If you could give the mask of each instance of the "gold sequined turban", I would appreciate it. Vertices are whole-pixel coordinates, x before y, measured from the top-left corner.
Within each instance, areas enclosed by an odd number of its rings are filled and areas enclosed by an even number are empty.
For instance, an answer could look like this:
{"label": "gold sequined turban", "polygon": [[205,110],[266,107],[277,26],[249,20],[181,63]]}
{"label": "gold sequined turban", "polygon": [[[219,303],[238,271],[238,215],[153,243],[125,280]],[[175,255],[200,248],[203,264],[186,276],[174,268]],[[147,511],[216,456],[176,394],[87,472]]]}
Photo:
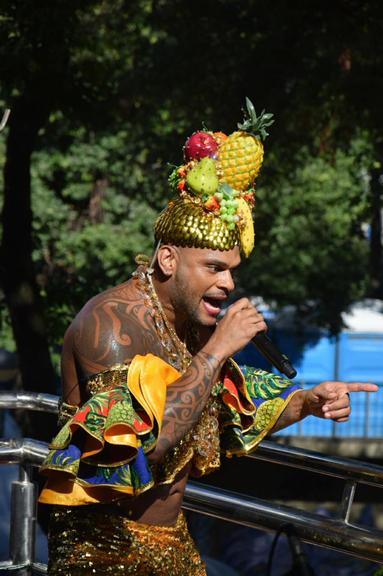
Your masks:
{"label": "gold sequined turban", "polygon": [[200,131],[193,133],[187,140],[184,147],[184,164],[175,168],[168,179],[175,196],[159,216],[155,224],[155,236],[157,241],[180,246],[229,250],[239,245],[246,257],[250,254],[254,246],[254,231],[252,210],[255,200],[255,181],[263,161],[263,141],[267,135],[266,128],[273,122],[272,115],[263,112],[258,117],[250,100],[246,99],[246,109],[244,122],[238,125],[238,129],[228,136],[222,132]]}
{"label": "gold sequined turban", "polygon": [[216,217],[212,212],[207,212],[187,198],[180,198],[170,202],[167,207],[160,215],[156,223],[155,231],[157,239],[161,239],[162,242],[180,246],[208,248],[223,250],[231,249],[240,244],[240,235],[237,227],[231,230],[229,230],[225,222]]}

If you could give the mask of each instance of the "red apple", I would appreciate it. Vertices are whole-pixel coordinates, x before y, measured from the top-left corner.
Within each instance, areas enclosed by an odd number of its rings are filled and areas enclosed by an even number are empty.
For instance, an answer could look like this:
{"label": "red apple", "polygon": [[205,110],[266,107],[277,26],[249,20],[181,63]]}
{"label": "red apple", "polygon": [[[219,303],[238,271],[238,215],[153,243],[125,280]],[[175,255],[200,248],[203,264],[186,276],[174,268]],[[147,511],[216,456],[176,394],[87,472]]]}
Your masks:
{"label": "red apple", "polygon": [[186,161],[194,160],[194,159],[198,160],[204,157],[212,157],[216,156],[218,147],[217,143],[215,139],[209,132],[199,131],[192,134],[186,141],[184,148],[184,156]]}

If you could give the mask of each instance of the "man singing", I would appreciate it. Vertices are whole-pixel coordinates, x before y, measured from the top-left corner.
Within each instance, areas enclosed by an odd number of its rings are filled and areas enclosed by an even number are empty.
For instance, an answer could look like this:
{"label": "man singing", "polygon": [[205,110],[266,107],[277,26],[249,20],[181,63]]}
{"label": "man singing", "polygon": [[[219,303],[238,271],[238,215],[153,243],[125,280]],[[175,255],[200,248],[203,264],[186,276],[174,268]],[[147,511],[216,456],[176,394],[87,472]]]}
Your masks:
{"label": "man singing", "polygon": [[246,297],[230,304],[222,318],[220,313],[234,287],[232,272],[240,263],[241,253],[249,257],[254,243],[252,208],[254,201],[254,182],[263,161],[263,140],[272,115],[256,115],[251,102],[247,101],[247,115],[238,130],[227,136],[221,132],[198,131],[189,138],[184,146],[184,163],[173,171],[169,179],[174,196],[155,223],[156,250],[151,260],[138,256],[138,266],[131,279],[92,298],[75,317],[65,336],[62,357],[63,400],[59,420],[62,427],[50,446],[50,452],[41,470],[48,478],[39,500],[53,505],[49,537],[49,576],[111,574],[201,576],[207,573],[188,531],[181,507],[187,478],[202,476],[220,467],[220,455],[241,455],[252,451],[264,436],[310,415],[345,421],[350,415],[349,391],[377,391],[376,385],[363,383],[324,382],[306,391],[286,379],[249,366],[241,371],[231,357],[267,328],[263,317]]}

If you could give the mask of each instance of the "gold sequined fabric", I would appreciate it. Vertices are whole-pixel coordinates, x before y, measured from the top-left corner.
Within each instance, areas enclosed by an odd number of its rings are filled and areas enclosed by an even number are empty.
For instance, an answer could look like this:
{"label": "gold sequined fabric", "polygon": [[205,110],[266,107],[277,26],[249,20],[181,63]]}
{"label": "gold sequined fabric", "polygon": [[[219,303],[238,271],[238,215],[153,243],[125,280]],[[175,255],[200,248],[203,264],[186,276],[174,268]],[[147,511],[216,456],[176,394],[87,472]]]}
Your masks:
{"label": "gold sequined fabric", "polygon": [[129,364],[118,364],[120,365],[115,365],[108,369],[102,372],[100,372],[92,376],[87,380],[86,387],[88,394],[92,396],[92,395],[114,389],[117,386],[123,385],[127,383]]}
{"label": "gold sequined fabric", "polygon": [[62,400],[60,400],[58,407],[58,416],[57,423],[59,427],[61,427],[65,425],[67,421],[71,419],[77,412],[78,410],[78,406],[73,405],[66,403]]}
{"label": "gold sequined fabric", "polygon": [[212,213],[204,210],[202,205],[194,202],[186,196],[180,199],[172,200],[158,218],[155,224],[155,238],[165,243],[170,243],[177,246],[189,247],[206,248],[221,250],[231,250],[236,246],[240,246],[240,234],[237,226],[231,230],[224,221],[217,217]]}
{"label": "gold sequined fabric", "polygon": [[48,575],[53,576],[123,575],[134,574],[138,576],[206,576],[204,564],[188,531],[186,521],[181,512],[174,526],[154,526],[132,521],[118,514],[112,513],[103,506],[88,506],[79,508],[54,508],[51,516],[49,540],[49,556]]}

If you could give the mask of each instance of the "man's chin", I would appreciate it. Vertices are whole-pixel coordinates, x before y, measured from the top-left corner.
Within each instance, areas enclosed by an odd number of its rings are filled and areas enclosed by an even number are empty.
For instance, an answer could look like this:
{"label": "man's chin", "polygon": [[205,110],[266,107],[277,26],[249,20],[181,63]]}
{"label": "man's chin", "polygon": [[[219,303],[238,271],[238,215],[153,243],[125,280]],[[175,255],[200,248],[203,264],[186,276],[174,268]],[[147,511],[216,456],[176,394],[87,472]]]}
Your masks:
{"label": "man's chin", "polygon": [[193,319],[194,322],[200,326],[209,327],[215,326],[217,322],[217,317],[215,316],[210,315],[206,314],[197,314]]}

